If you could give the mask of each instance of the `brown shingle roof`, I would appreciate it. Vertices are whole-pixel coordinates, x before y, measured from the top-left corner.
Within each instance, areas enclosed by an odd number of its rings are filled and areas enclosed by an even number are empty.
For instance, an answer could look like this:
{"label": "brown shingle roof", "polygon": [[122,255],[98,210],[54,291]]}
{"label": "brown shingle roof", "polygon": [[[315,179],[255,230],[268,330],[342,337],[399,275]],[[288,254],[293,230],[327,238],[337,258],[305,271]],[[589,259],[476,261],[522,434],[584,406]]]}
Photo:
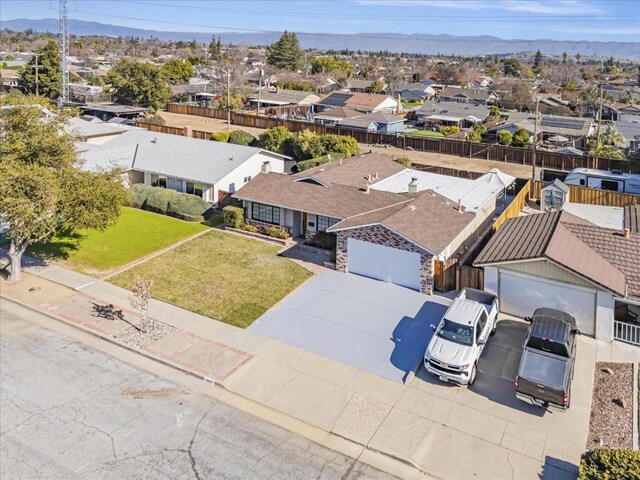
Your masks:
{"label": "brown shingle roof", "polygon": [[479,266],[514,261],[547,258],[618,294],[640,300],[640,235],[632,233],[629,239],[625,239],[621,231],[599,227],[566,212],[555,213],[537,214],[509,219],[493,237],[475,260],[474,264]]}
{"label": "brown shingle roof", "polygon": [[411,241],[437,255],[443,252],[446,248],[475,218],[474,214],[467,212],[461,213],[454,203],[437,194],[426,191],[401,204],[384,208],[348,218],[331,227],[329,231],[345,230],[373,224],[380,224],[398,233]]}
{"label": "brown shingle roof", "polygon": [[323,186],[314,182],[298,181],[295,176],[276,173],[269,173],[258,175],[234,194],[235,198],[262,203],[339,218],[343,218],[406,201],[406,195],[380,191],[370,189],[368,193],[362,189],[354,186],[335,184],[328,186]]}
{"label": "brown shingle roof", "polygon": [[293,175],[294,178],[300,178],[313,177],[324,183],[346,185],[362,188],[368,176],[378,174],[377,181],[381,180],[405,170],[405,167],[393,161],[391,157],[375,153],[368,153],[319,166]]}

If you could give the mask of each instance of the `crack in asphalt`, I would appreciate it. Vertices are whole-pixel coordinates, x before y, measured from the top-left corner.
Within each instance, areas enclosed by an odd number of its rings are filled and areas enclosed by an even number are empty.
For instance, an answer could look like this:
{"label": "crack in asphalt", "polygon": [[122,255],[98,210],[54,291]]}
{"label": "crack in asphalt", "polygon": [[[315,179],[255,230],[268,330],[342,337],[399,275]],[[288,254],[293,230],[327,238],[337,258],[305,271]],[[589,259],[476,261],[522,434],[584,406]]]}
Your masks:
{"label": "crack in asphalt", "polygon": [[204,413],[197,423],[195,427],[194,432],[189,444],[187,451],[192,470],[194,475],[197,480],[202,480],[196,466],[196,461],[194,457],[192,452],[193,446],[201,424],[215,406],[216,405],[212,403],[209,407]]}

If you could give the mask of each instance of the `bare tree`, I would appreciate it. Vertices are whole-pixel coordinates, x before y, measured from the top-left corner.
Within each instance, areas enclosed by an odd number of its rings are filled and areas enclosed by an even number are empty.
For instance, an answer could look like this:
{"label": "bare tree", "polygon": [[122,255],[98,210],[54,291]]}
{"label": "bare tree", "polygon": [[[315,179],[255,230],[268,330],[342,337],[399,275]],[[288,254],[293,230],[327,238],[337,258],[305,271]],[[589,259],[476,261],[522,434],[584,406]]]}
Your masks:
{"label": "bare tree", "polygon": [[148,317],[148,305],[150,297],[150,292],[153,282],[150,280],[144,280],[137,274],[129,298],[129,302],[132,308],[140,310],[140,317],[142,329],[146,334],[146,323],[145,321]]}

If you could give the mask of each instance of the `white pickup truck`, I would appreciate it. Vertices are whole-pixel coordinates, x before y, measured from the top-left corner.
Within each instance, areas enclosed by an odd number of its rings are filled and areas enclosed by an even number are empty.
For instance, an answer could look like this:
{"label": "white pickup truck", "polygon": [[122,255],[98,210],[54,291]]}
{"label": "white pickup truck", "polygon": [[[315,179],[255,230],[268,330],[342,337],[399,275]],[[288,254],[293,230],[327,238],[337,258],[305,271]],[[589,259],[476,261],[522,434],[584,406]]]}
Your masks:
{"label": "white pickup truck", "polygon": [[490,293],[469,288],[465,288],[460,292],[446,312],[438,326],[431,324],[434,334],[429,343],[425,353],[424,362],[427,372],[437,377],[442,381],[457,383],[463,385],[470,385],[474,383],[477,372],[477,363],[490,334],[495,332],[499,308],[497,296]]}

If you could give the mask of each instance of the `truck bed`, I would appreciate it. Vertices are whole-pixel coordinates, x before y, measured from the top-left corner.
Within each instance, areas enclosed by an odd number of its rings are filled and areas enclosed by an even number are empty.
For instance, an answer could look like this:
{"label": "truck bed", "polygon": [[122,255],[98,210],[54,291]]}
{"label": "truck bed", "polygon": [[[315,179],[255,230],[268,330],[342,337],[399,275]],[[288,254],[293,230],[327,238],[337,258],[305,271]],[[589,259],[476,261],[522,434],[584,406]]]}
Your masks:
{"label": "truck bed", "polygon": [[542,402],[559,406],[563,406],[563,396],[569,392],[564,389],[568,383],[566,379],[570,372],[570,366],[568,359],[542,351],[527,348],[524,352],[518,374],[519,386],[517,389],[517,393],[523,394]]}

